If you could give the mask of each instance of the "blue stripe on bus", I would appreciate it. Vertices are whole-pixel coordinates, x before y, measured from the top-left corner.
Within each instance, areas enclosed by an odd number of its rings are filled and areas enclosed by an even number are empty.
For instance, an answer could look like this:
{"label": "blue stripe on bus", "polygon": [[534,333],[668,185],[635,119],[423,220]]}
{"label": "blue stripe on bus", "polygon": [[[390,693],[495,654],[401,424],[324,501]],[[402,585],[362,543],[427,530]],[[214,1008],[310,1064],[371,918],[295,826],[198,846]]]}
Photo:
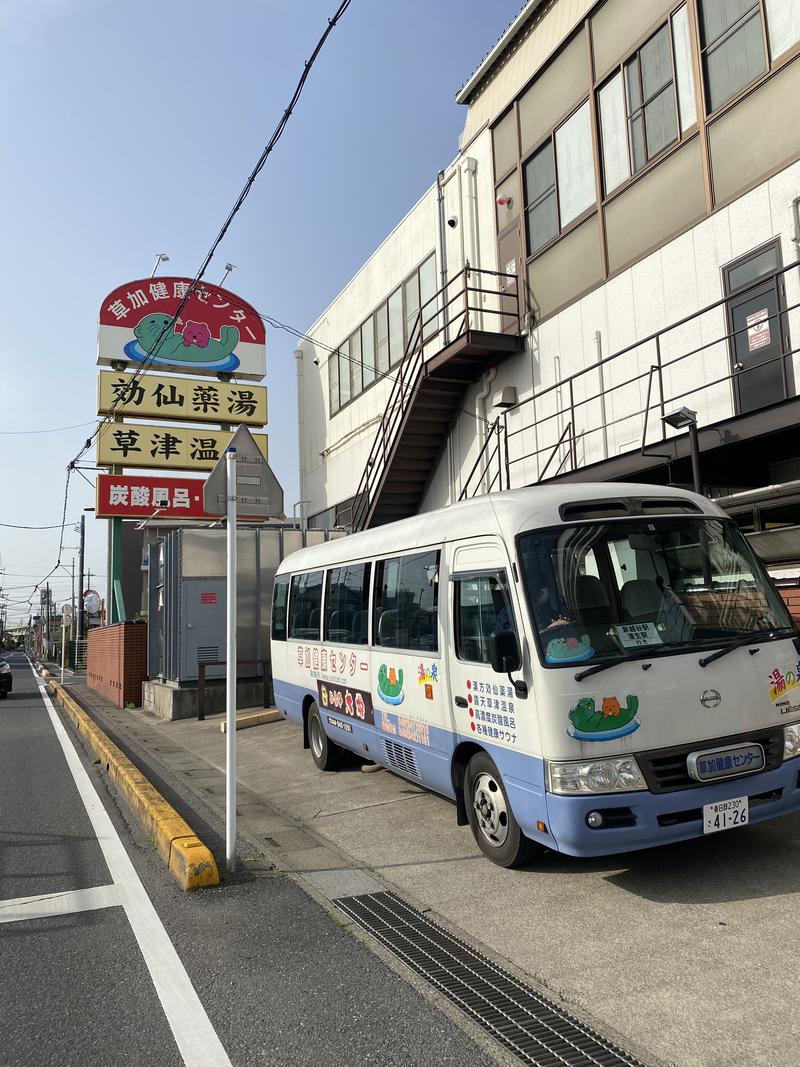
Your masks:
{"label": "blue stripe on bus", "polygon": [[[502,776],[513,812],[525,836],[571,856],[598,856],[621,853],[703,836],[702,804],[743,796],[764,798],[750,802],[749,823],[756,823],[800,810],[800,756],[785,762],[777,769],[750,776],[656,795],[649,792],[563,796],[545,792],[544,759],[487,742],[429,725],[429,746],[389,734],[344,716],[332,716],[353,726],[353,734],[343,734],[325,722],[326,712],[322,716],[327,734],[337,743],[449,798],[454,798],[450,770],[453,751],[460,742],[472,741],[489,754]],[[317,695],[305,687],[274,680],[276,704],[292,720],[302,724],[302,706],[307,696],[317,700]],[[588,812],[609,809],[630,809],[635,825],[592,829],[585,823]],[[417,777],[390,764],[378,738],[411,748],[421,777]],[[668,822],[676,813],[681,819],[672,825],[660,825],[659,815]],[[549,833],[537,831],[538,820],[546,824]],[[380,708],[375,711],[380,724]]]}

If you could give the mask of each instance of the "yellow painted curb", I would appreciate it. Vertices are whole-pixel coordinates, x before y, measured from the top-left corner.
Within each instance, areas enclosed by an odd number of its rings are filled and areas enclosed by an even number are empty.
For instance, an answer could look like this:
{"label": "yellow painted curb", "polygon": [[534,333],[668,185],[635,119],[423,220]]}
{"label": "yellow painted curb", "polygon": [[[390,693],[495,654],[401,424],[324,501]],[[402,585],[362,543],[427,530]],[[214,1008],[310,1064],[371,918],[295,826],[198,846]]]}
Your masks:
{"label": "yellow painted curb", "polygon": [[188,891],[219,884],[218,870],[212,853],[200,840],[185,821],[113,742],[104,733],[59,683],[51,680],[48,687],[71,717],[78,731],[85,737],[153,841],[172,874],[176,877],[182,888]]}
{"label": "yellow painted curb", "polygon": [[[283,721],[283,716],[277,709],[271,709],[239,716],[236,719],[236,731],[266,723],[278,721]],[[224,719],[220,724],[220,729],[222,733],[226,733],[227,727],[227,723]]]}

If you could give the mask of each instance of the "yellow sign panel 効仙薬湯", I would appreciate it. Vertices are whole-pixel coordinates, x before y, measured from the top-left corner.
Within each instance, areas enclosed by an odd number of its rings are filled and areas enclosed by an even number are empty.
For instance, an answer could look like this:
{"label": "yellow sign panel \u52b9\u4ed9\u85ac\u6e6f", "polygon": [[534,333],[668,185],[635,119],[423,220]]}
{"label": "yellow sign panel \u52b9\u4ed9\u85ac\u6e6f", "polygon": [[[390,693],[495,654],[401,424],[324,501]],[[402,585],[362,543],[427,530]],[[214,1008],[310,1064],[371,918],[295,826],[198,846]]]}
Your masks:
{"label": "yellow sign panel \u52b9\u4ed9\u85ac\u6e6f", "polygon": [[[224,452],[233,435],[232,431],[224,431],[212,428],[183,427],[113,422],[102,424],[97,442],[97,466],[133,467],[169,470],[210,471]],[[268,435],[256,433],[252,435],[264,457],[268,458]]]}
{"label": "yellow sign panel \u52b9\u4ed9\u85ac\u6e6f", "polygon": [[98,414],[107,414],[112,410],[121,416],[179,421],[246,424],[252,426],[264,426],[267,422],[267,389],[263,386],[149,374],[134,379],[133,375],[124,373],[102,372],[98,375]]}

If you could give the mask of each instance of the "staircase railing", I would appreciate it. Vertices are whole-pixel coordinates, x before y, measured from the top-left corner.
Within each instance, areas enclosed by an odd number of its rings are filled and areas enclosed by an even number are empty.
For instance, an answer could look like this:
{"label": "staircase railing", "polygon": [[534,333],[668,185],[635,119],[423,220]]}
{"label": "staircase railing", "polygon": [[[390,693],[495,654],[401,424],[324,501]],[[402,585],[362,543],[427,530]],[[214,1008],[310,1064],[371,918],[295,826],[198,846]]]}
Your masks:
{"label": "staircase railing", "polygon": [[[498,417],[491,425],[473,466],[466,478],[458,499],[461,501],[496,490],[503,491],[503,477],[506,466],[504,459],[504,430]],[[496,471],[492,474],[493,465],[496,461]]]}
{"label": "staircase railing", "polygon": [[[443,286],[421,306],[415,318],[401,360],[385,377],[394,376],[393,385],[360,481],[353,497],[350,525],[353,533],[366,527],[372,510],[376,491],[380,486],[398,439],[398,435],[414,396],[426,372],[426,361],[471,329],[483,329],[485,315],[498,331],[519,333],[520,324],[517,276],[467,267]],[[497,287],[490,288],[483,284],[485,277]]]}

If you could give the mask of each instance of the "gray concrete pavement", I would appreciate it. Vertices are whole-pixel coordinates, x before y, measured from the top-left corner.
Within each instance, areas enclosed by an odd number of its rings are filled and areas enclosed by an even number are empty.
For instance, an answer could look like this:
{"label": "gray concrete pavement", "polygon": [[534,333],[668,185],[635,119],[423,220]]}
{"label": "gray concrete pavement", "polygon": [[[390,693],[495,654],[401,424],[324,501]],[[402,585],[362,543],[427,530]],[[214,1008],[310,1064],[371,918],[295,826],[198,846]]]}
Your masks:
{"label": "gray concrete pavement", "polygon": [[[504,1061],[473,1042],[463,1029],[364,946],[291,879],[257,863],[221,888],[189,894],[180,891],[135,820],[115,795],[101,766],[94,765],[69,727],[80,762],[95,784],[105,811],[210,1022],[232,1064],[340,1067],[344,1064],[487,1066]],[[178,1064],[182,1061],[153,980],[152,959],[147,965],[130,914],[113,902],[99,910],[7,922],[20,896],[113,887],[115,878],[105,860],[27,663],[14,657],[14,696],[0,703],[0,1012],[3,1039],[0,1063],[22,1067],[61,1064],[104,1067],[108,1064]],[[201,1055],[183,1060],[192,1067],[222,1062],[205,1047]],[[185,751],[163,738],[163,748],[173,755]],[[126,883],[125,900],[132,900],[130,883]],[[191,1010],[186,998],[180,1011]]]}
{"label": "gray concrete pavement", "polygon": [[[356,766],[333,775],[317,772],[295,726],[278,722],[238,734],[239,802],[241,832],[264,845],[278,864],[299,871],[310,884],[330,896],[388,885],[511,965],[646,1060],[695,1067],[794,1067],[800,1060],[800,1020],[795,1009],[796,933],[800,920],[800,816],[717,835],[707,839],[608,859],[580,861],[551,854],[526,871],[504,871],[483,860],[467,829],[456,828],[453,805],[389,773],[362,775]],[[111,712],[120,732],[138,731],[138,743],[174,760],[169,776],[219,810],[223,795],[224,739],[217,719],[165,723],[141,712]]]}

